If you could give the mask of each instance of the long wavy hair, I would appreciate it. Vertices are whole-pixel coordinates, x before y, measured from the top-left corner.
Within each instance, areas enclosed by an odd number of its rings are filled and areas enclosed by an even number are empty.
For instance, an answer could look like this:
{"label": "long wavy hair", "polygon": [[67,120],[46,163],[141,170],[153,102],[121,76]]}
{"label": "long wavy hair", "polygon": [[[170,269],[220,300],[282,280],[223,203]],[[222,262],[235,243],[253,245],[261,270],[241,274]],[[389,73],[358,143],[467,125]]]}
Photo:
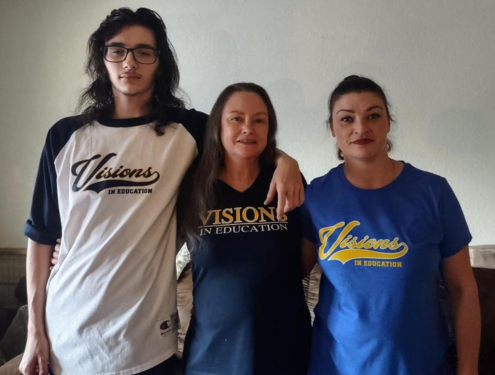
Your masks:
{"label": "long wavy hair", "polygon": [[[337,86],[330,95],[328,102],[329,117],[327,122],[330,127],[333,121],[333,117],[332,115],[335,103],[346,94],[353,93],[371,92],[381,98],[384,104],[387,115],[391,123],[395,122],[393,116],[391,115],[390,106],[384,91],[379,85],[369,78],[355,75],[352,75],[347,77],[337,85]],[[387,151],[389,152],[393,149],[393,144],[391,140],[387,138]],[[345,160],[341,150],[337,146],[337,158],[340,160]]]}
{"label": "long wavy hair", "polygon": [[166,26],[160,16],[154,11],[144,8],[139,8],[135,12],[128,8],[119,8],[112,11],[89,38],[88,43],[88,57],[86,65],[86,72],[92,81],[82,94],[79,100],[78,110],[81,114],[84,123],[90,124],[94,121],[111,116],[114,109],[114,100],[111,82],[104,61],[103,55],[106,42],[118,34],[125,27],[138,25],[149,29],[154,33],[157,45],[159,66],[155,78],[153,95],[148,105],[150,109],[149,117],[155,119],[154,128],[158,135],[163,135],[165,127],[169,122],[167,118],[167,112],[172,108],[184,108],[184,102],[178,97],[180,77],[174,49],[167,36]]}
{"label": "long wavy hair", "polygon": [[201,242],[198,229],[200,225],[199,213],[207,211],[214,208],[217,202],[216,195],[216,189],[219,173],[224,165],[224,148],[221,142],[221,123],[223,110],[230,97],[237,92],[251,92],[260,96],[268,109],[268,126],[267,145],[259,157],[260,168],[266,166],[270,167],[275,165],[276,144],[277,120],[274,107],[266,90],[257,84],[241,82],[230,85],[222,91],[212,108],[206,127],[203,156],[197,168],[187,176],[182,185],[178,207],[179,225],[191,251]]}

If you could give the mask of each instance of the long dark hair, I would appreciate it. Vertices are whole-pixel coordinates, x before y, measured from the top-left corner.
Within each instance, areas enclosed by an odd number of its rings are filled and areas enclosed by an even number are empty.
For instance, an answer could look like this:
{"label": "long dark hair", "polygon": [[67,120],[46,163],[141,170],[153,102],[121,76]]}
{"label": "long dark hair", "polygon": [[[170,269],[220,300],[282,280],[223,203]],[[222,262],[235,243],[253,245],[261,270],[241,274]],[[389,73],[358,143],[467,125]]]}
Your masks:
{"label": "long dark hair", "polygon": [[119,8],[112,11],[89,38],[88,43],[88,57],[86,65],[86,72],[90,77],[92,81],[80,97],[78,109],[81,113],[84,123],[89,124],[96,120],[111,116],[114,109],[114,101],[111,82],[103,60],[103,50],[106,42],[119,33],[124,27],[138,25],[149,29],[154,33],[157,45],[159,66],[156,74],[152,98],[148,104],[150,109],[149,116],[156,119],[154,127],[157,135],[163,135],[165,126],[169,123],[166,118],[167,113],[170,108],[183,108],[185,103],[178,97],[179,73],[175,52],[167,36],[166,27],[160,16],[154,11],[144,8],[139,8],[135,12],[128,8]]}
{"label": "long dark hair", "polygon": [[199,213],[214,208],[216,203],[215,190],[219,173],[224,164],[224,150],[220,136],[222,113],[228,99],[236,92],[251,92],[260,96],[268,109],[268,131],[266,147],[259,157],[260,167],[267,166],[275,166],[277,120],[275,111],[267,91],[257,84],[240,82],[229,86],[222,91],[212,108],[206,127],[203,155],[201,161],[194,172],[189,174],[184,181],[181,188],[181,198],[178,205],[179,217],[183,216],[185,221],[179,220],[182,231],[186,238],[190,250],[197,246],[200,240],[198,228],[200,222]]}
{"label": "long dark hair", "polygon": [[[381,98],[384,103],[386,112],[388,117],[391,122],[395,122],[391,114],[389,103],[383,89],[376,83],[372,80],[362,76],[352,75],[347,77],[341,82],[337,86],[330,95],[328,102],[329,116],[328,121],[328,125],[331,126],[333,121],[332,115],[335,103],[346,94],[353,93],[371,92]],[[387,138],[387,151],[391,151],[393,147],[392,142]],[[339,160],[344,160],[342,152],[339,147],[337,151],[337,156]]]}

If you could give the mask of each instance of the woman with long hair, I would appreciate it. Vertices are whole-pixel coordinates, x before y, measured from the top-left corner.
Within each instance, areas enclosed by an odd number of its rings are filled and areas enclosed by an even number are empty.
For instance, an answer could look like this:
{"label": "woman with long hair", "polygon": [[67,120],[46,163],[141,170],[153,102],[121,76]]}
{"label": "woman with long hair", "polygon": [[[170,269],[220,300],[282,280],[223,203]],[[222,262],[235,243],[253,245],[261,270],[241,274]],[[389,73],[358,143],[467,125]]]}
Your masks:
{"label": "woman with long hair", "polygon": [[477,374],[477,359],[480,335],[480,319],[476,285],[469,262],[468,247],[471,237],[458,201],[446,180],[434,174],[422,171],[407,163],[390,158],[391,143],[388,138],[392,120],[387,99],[381,87],[367,77],[350,76],[343,80],[332,93],[329,100],[329,127],[338,144],[338,157],[344,162],[323,176],[312,181],[306,190],[306,201],[302,208],[305,237],[319,249],[315,253],[323,272],[318,306],[316,306],[309,374],[414,375],[444,375],[448,342],[447,326],[441,310],[438,285],[442,277],[449,292],[457,343],[459,374]]}
{"label": "woman with long hair", "polygon": [[305,375],[310,343],[310,319],[301,283],[301,232],[298,208],[278,219],[273,205],[264,206],[264,196],[273,173],[276,142],[277,118],[270,99],[264,88],[252,83],[238,83],[229,86],[221,93],[213,107],[206,128],[204,154],[194,177],[194,186],[187,209],[188,215],[185,221],[185,228],[192,261],[194,309],[184,349],[185,375],[196,375],[209,373],[231,375],[279,374],[290,375]]}

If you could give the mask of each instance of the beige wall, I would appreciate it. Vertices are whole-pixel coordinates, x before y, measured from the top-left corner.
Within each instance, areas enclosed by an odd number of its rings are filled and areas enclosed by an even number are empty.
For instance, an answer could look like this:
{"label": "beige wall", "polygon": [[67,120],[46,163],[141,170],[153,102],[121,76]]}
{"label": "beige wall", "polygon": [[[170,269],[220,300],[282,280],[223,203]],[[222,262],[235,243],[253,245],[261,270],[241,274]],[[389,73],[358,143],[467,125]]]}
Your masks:
{"label": "beige wall", "polygon": [[422,0],[410,1],[370,0],[298,1],[294,0],[210,1],[169,0],[165,1],[28,1],[0,0],[0,247],[22,247],[26,243],[21,230],[29,211],[32,190],[40,154],[47,129],[58,119],[72,114],[79,94],[86,82],[83,70],[86,39],[112,8],[127,5],[133,8],[146,5],[160,13],[168,26],[171,39],[178,53],[182,77],[181,85],[195,108],[208,112],[221,89],[235,81],[252,81],[263,85],[271,95],[280,118],[279,145],[298,160],[308,180],[321,175],[337,163],[334,153],[334,141],[324,127],[327,97],[335,85],[345,76],[356,73],[369,76],[386,87],[397,121],[393,136],[396,144],[395,157],[447,177],[463,206],[474,237],[473,244],[495,243],[495,22],[495,2],[491,0]]}

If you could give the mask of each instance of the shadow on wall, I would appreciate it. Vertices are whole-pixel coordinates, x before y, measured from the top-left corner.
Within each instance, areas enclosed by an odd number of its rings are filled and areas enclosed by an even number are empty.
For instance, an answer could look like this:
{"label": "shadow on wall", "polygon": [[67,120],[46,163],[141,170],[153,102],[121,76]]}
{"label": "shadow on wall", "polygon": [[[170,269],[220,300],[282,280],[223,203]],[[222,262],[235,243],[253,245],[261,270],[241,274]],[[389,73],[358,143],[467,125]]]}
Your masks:
{"label": "shadow on wall", "polygon": [[[424,141],[426,146],[432,150],[436,156],[445,160],[449,160],[451,165],[457,168],[467,168],[474,173],[482,173],[481,169],[476,170],[476,164],[483,164],[487,161],[493,162],[495,155],[493,141],[495,138],[495,127],[479,114],[471,110],[459,108],[449,108],[438,112],[433,117],[428,128],[428,132],[421,137]],[[461,128],[463,136],[460,138]]]}
{"label": "shadow on wall", "polygon": [[326,124],[327,114],[326,103],[329,93],[325,93],[317,97],[309,97],[304,88],[298,81],[287,79],[271,81],[266,87],[277,111],[278,123],[278,147],[285,151],[298,160],[302,171],[309,183],[313,177],[322,175],[338,163],[335,150],[335,140],[332,136]]}

